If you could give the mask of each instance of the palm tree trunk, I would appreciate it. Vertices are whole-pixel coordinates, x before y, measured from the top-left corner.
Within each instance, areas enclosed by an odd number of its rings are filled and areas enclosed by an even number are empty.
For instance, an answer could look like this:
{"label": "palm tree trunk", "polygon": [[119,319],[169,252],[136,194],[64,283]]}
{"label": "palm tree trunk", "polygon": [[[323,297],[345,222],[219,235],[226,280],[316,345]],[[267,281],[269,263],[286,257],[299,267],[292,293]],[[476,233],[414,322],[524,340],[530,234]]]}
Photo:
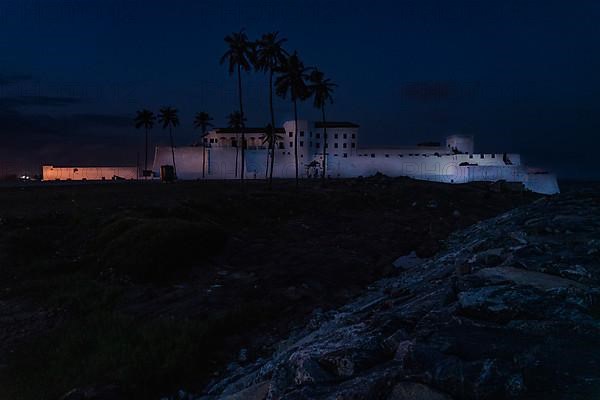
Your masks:
{"label": "palm tree trunk", "polygon": [[202,174],[202,178],[205,179],[205,167],[206,163],[205,159],[206,147],[205,138],[205,134],[203,130],[203,134],[201,140],[201,144],[203,148],[203,159]]}
{"label": "palm tree trunk", "polygon": [[326,122],[325,111],[325,107],[323,104],[322,109],[322,118],[324,130],[323,152],[323,164],[322,179],[324,180],[326,176],[327,154],[327,133]]}
{"label": "palm tree trunk", "polygon": [[269,171],[270,152],[270,143],[267,148],[266,166],[265,173],[265,181],[268,181]]}
{"label": "palm tree trunk", "polygon": [[238,175],[238,163],[239,145],[239,137],[240,136],[236,135],[236,148],[235,167],[235,175],[236,179]]}
{"label": "palm tree trunk", "polygon": [[242,94],[241,70],[240,65],[238,65],[238,80],[239,102],[241,118],[241,127],[242,133],[241,131],[242,136],[241,145],[241,181],[244,182],[245,158],[245,127],[243,107]]}
{"label": "palm tree trunk", "polygon": [[146,173],[146,172],[148,168],[148,127],[146,127],[145,132],[145,157],[144,172],[143,174],[145,179],[147,178]]}
{"label": "palm tree trunk", "polygon": [[295,127],[294,144],[295,166],[295,173],[296,187],[298,187],[299,183],[299,170],[298,147],[298,129],[297,125],[298,121],[297,108],[297,101],[295,98],[293,102],[294,106],[294,115]]}
{"label": "palm tree trunk", "polygon": [[269,180],[269,188],[272,188],[272,184],[274,163],[275,147],[276,131],[274,111],[273,102],[273,74],[274,76],[273,70],[270,71],[269,88],[270,90],[269,95],[269,99],[271,118],[271,124],[273,131],[272,133],[273,135],[272,139],[269,144],[271,155],[271,162]]}
{"label": "palm tree trunk", "polygon": [[172,132],[172,127],[169,127],[170,144],[171,146],[172,153],[172,157],[174,173],[174,178],[178,177],[177,176],[177,173],[175,159],[174,148],[174,144]]}

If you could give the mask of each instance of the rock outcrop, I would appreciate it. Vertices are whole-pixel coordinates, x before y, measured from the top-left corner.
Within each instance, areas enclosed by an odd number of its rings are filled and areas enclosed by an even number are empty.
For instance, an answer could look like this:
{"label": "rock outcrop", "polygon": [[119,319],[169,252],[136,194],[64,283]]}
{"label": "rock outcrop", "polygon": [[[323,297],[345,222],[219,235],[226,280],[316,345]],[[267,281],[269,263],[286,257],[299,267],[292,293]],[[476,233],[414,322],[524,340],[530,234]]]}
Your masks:
{"label": "rock outcrop", "polygon": [[202,399],[394,399],[497,399],[504,398],[583,399],[600,398],[600,200],[590,194],[578,193],[542,199],[452,235],[444,252],[418,265],[410,265],[395,277],[380,281],[356,301],[334,312],[316,313],[308,326],[290,337],[270,359],[239,367],[209,387]]}

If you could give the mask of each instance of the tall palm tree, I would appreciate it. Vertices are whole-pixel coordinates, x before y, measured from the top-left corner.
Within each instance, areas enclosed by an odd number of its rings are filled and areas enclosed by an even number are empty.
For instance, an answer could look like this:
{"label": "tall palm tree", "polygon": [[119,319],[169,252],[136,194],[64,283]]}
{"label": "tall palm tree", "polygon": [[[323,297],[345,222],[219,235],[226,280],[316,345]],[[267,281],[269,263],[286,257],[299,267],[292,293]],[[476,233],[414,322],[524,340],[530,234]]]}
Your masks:
{"label": "tall palm tree", "polygon": [[210,122],[214,120],[208,113],[204,112],[198,112],[195,117],[194,122],[194,127],[201,130],[201,142],[203,149],[203,158],[202,177],[204,180],[205,176],[205,161],[206,145],[205,140],[206,132],[208,128],[214,125]]}
{"label": "tall palm tree", "polygon": [[[245,122],[245,119],[239,111],[234,111],[227,116],[228,122],[228,126],[235,129],[236,133],[240,131]],[[235,173],[237,177],[238,164],[239,142],[239,138],[236,134],[236,149],[235,168]]]}
{"label": "tall palm tree", "polygon": [[277,94],[283,98],[289,93],[293,104],[295,127],[294,143],[295,165],[295,169],[296,187],[299,183],[299,175],[298,170],[299,166],[298,153],[298,121],[297,104],[298,100],[302,101],[308,98],[310,94],[309,89],[306,83],[310,69],[305,67],[295,51],[294,53],[285,59],[278,71],[280,74],[276,79],[275,85]]}
{"label": "tall palm tree", "polygon": [[[282,46],[288,39],[278,37],[279,32],[264,33],[256,43],[255,60],[255,69],[269,74],[269,101],[271,121],[271,126],[274,130],[276,126],[273,103],[273,78],[276,71],[280,69],[285,60],[288,55],[287,51]],[[268,141],[269,146],[268,151],[268,155],[270,152],[271,162],[270,184],[271,186],[275,151],[274,147],[275,141]]]}
{"label": "tall palm tree", "polygon": [[[273,125],[269,124],[265,128],[265,133],[263,137],[262,136],[263,144],[267,143],[269,148],[274,152],[275,146],[277,142],[283,140],[282,136],[277,134],[275,129]],[[269,187],[272,187],[274,157],[271,154],[270,160],[271,164],[270,166],[269,183]],[[267,159],[267,171],[269,171],[268,163],[270,159]]]}
{"label": "tall palm tree", "polygon": [[148,132],[153,126],[156,119],[153,112],[146,109],[142,109],[137,112],[135,119],[135,125],[136,129],[145,128],[145,157],[144,172],[143,174],[146,178],[146,172],[148,169]]}
{"label": "tall palm tree", "polygon": [[172,158],[175,178],[177,177],[177,173],[175,160],[174,147],[174,143],[173,139],[172,128],[177,127],[179,124],[178,110],[171,107],[164,107],[159,110],[158,122],[162,125],[163,129],[169,128],[170,145],[172,152]]}
{"label": "tall palm tree", "polygon": [[327,103],[333,104],[333,93],[334,89],[337,85],[324,76],[323,72],[315,68],[311,73],[309,77],[310,84],[309,85],[310,91],[314,98],[313,104],[315,108],[320,109],[322,113],[322,119],[324,132],[323,147],[323,161],[322,178],[325,179],[326,175],[327,137],[326,116],[325,107]]}
{"label": "tall palm tree", "polygon": [[[221,64],[228,63],[229,74],[232,75],[237,70],[239,102],[239,111],[241,115],[241,129],[242,141],[241,180],[244,181],[245,157],[245,130],[242,89],[242,79],[241,70],[249,71],[252,65],[254,49],[254,43],[249,41],[243,29],[240,31],[227,36],[224,39],[229,48],[222,56],[220,62]],[[237,175],[237,161],[236,163],[236,177]]]}

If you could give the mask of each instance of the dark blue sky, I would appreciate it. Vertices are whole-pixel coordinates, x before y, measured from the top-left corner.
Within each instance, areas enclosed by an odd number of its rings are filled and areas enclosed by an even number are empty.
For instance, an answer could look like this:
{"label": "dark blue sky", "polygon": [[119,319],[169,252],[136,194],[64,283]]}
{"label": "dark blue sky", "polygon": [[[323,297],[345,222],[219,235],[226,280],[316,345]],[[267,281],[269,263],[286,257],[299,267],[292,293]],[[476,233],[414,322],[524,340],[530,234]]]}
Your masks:
{"label": "dark blue sky", "polygon": [[[191,122],[195,111],[206,110],[223,126],[227,114],[237,108],[235,81],[218,61],[225,48],[223,37],[244,27],[251,38],[275,29],[288,38],[287,49],[297,50],[308,66],[317,66],[340,85],[329,113],[332,119],[359,122],[361,144],[409,144],[429,140],[441,140],[449,132],[475,134],[478,151],[521,152],[528,164],[550,168],[566,178],[600,178],[596,149],[600,148],[600,2],[588,1],[310,1],[268,1],[36,0],[1,0],[0,5],[0,172],[34,169],[41,163],[133,164],[142,146],[142,133],[131,128],[131,118],[141,106],[155,110],[164,104],[179,108],[182,125],[175,133],[178,145],[189,144],[196,138]],[[268,120],[266,76],[254,74],[245,76],[247,115],[251,125],[264,125]],[[288,102],[277,101],[276,110],[279,121],[292,116]],[[301,110],[302,118],[315,119],[320,115],[307,103]],[[155,143],[166,143],[166,133],[157,128],[153,132]]]}

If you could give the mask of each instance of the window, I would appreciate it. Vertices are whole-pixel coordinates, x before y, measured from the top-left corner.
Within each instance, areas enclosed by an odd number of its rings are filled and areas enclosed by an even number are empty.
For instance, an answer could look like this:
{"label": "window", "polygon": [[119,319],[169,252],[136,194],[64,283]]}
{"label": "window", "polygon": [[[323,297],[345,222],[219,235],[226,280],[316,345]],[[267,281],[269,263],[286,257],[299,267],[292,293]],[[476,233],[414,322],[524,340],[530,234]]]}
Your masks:
{"label": "window", "polygon": [[336,157],[339,155],[337,153],[333,155]]}
{"label": "window", "polygon": [[291,140],[289,143],[289,147],[293,147],[293,143]]}
{"label": "window", "polygon": [[290,138],[293,137],[293,132],[289,132],[289,136]]}
{"label": "window", "polygon": [[472,153],[470,156],[469,154],[469,158],[472,159],[473,157]]}
{"label": "window", "polygon": [[338,143],[336,143],[338,142],[334,143],[334,148],[338,148]]}
{"label": "window", "polygon": [[385,157],[388,158],[389,158],[389,154],[385,154]]}
{"label": "window", "polygon": [[491,158],[495,158],[495,154],[493,154],[492,153]]}
{"label": "window", "polygon": [[304,137],[304,131],[300,131],[300,137]]}
{"label": "window", "polygon": [[356,134],[353,133],[351,137],[353,138],[351,139],[356,139]]}
{"label": "window", "polygon": [[316,138],[319,139],[320,137],[320,133],[316,133]]}
{"label": "window", "polygon": [[284,149],[284,145],[283,142],[279,142],[278,145],[279,145],[279,149]]}
{"label": "window", "polygon": [[372,158],[375,158],[375,154],[373,152],[371,155]]}
{"label": "window", "polygon": [[326,142],[324,145],[324,148],[328,148],[329,146],[328,142],[327,144]]}
{"label": "window", "polygon": [[301,141],[299,143],[300,147],[303,147],[304,143],[305,142]]}
{"label": "window", "polygon": [[347,139],[347,134],[343,134],[343,139]]}
{"label": "window", "polygon": [[309,132],[309,137],[312,138],[313,133],[311,132],[313,131]]}
{"label": "window", "polygon": [[318,149],[320,148],[320,144],[318,143],[317,142],[315,147]]}
{"label": "window", "polygon": [[354,143],[351,143],[351,148],[355,148],[356,147],[356,143],[352,142]]}
{"label": "window", "polygon": [[347,153],[343,153],[343,157],[346,158],[347,158]]}
{"label": "window", "polygon": [[484,154],[481,154],[480,157],[482,159],[484,159]]}
{"label": "window", "polygon": [[334,138],[337,139],[338,139],[338,134],[336,134],[338,133],[334,134]]}
{"label": "window", "polygon": [[343,143],[343,148],[347,148],[347,143]]}

